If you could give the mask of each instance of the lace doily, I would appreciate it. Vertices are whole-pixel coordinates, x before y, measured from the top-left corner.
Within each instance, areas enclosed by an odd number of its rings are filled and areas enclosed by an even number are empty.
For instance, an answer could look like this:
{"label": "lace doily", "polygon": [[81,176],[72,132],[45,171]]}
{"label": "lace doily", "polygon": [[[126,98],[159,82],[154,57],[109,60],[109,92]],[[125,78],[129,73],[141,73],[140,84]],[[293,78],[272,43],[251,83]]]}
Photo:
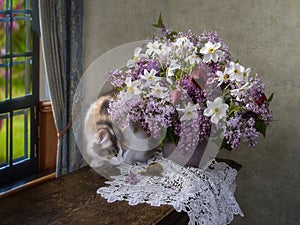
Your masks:
{"label": "lace doily", "polygon": [[[117,176],[111,177],[115,180],[105,182],[110,186],[98,188],[97,193],[99,194],[109,202],[113,202],[123,200],[128,201],[129,205],[135,205],[141,203],[147,203],[153,206],[159,206],[164,204],[171,205],[179,212],[184,211],[189,215],[189,225],[195,224],[218,225],[229,224],[237,214],[244,216],[234,196],[234,192],[236,187],[235,180],[237,171],[224,163],[219,163],[212,159],[210,164],[205,170],[191,167],[184,167],[164,158],[159,157],[144,164],[133,165],[126,168],[122,168],[122,174]],[[158,171],[150,171],[148,165],[156,164]],[[152,173],[157,173],[154,177]]]}

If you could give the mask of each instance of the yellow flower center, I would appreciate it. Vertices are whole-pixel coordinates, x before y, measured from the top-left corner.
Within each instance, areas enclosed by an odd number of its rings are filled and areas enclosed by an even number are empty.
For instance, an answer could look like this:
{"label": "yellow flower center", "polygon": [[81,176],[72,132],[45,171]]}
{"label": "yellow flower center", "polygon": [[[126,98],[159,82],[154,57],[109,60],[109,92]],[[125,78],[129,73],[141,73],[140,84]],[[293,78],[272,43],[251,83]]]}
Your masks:
{"label": "yellow flower center", "polygon": [[223,77],[224,80],[226,80],[230,77],[229,76],[228,74],[224,74]]}
{"label": "yellow flower center", "polygon": [[135,57],[134,55],[133,60],[135,63],[138,61],[138,57],[136,56]]}
{"label": "yellow flower center", "polygon": [[152,81],[153,80],[152,76],[148,76],[147,79],[148,81]]}
{"label": "yellow flower center", "polygon": [[160,95],[161,94],[161,90],[159,89],[157,89],[155,90],[156,94]]}
{"label": "yellow flower center", "polygon": [[186,112],[187,116],[191,116],[192,115],[192,111],[188,111]]}
{"label": "yellow flower center", "polygon": [[243,77],[246,77],[247,75],[247,73],[245,72],[243,72]]}
{"label": "yellow flower center", "polygon": [[166,74],[170,73],[169,72],[169,68],[166,69]]}
{"label": "yellow flower center", "polygon": [[128,90],[129,93],[133,93],[133,87],[131,86],[129,86],[127,90]]}
{"label": "yellow flower center", "polygon": [[208,50],[210,54],[212,54],[216,51],[215,50],[214,48],[209,48],[209,50]]}
{"label": "yellow flower center", "polygon": [[233,73],[236,74],[238,73],[238,70],[236,69],[234,69]]}
{"label": "yellow flower center", "polygon": [[221,111],[220,110],[219,108],[214,108],[214,113],[217,114]]}

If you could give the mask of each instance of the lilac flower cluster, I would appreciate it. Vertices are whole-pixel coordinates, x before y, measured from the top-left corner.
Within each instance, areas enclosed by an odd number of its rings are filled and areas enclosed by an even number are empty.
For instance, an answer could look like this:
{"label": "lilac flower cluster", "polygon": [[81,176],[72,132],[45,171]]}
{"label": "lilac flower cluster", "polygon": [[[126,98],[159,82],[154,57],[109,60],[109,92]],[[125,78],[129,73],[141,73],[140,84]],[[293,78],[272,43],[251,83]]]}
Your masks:
{"label": "lilac flower cluster", "polygon": [[229,119],[226,123],[226,130],[224,134],[224,138],[227,140],[227,144],[229,144],[233,150],[239,149],[240,145],[241,142],[248,143],[248,147],[252,147],[256,146],[258,137],[259,137],[259,134],[255,127],[255,121],[253,117],[248,118],[250,119],[245,118],[240,114],[239,113],[235,113],[235,115]]}
{"label": "lilac flower cluster", "polygon": [[153,59],[150,59],[143,57],[137,62],[137,68],[132,75],[132,80],[136,80],[140,77],[138,76],[144,72],[144,70],[151,71],[151,69],[158,71],[157,76],[161,75],[160,74],[160,64],[157,60]]}
{"label": "lilac flower cluster", "polygon": [[[199,128],[197,129],[199,138],[196,139],[200,141],[198,142],[203,142],[207,140],[210,135],[211,125],[210,118],[203,115],[203,112],[206,106],[205,104],[207,100],[206,93],[201,88],[201,84],[195,83],[190,82],[189,77],[185,77],[181,80],[181,84],[182,88],[186,91],[186,97],[185,101],[190,101],[190,100],[195,104],[199,104],[198,113],[198,117],[196,121],[193,122],[199,123],[198,124]],[[182,133],[186,133],[186,130],[183,130]],[[192,125],[193,129],[191,130],[195,130]]]}
{"label": "lilac flower cluster", "polygon": [[108,81],[117,88],[122,88],[125,83],[125,81],[127,77],[127,73],[123,73],[123,71],[119,69],[118,69],[114,71],[111,71],[108,75]]}
{"label": "lilac flower cluster", "polygon": [[269,103],[265,95],[265,86],[258,77],[257,74],[255,77],[250,80],[252,84],[252,85],[249,89],[246,96],[244,98],[244,103],[247,110],[256,114],[257,115],[259,115],[266,125],[270,125],[269,124],[272,118],[272,111],[269,107]]}
{"label": "lilac flower cluster", "polygon": [[115,70],[109,74],[109,80],[119,92],[109,105],[109,112],[112,120],[120,127],[125,127],[131,124],[135,124],[147,134],[156,138],[160,138],[162,128],[166,128],[168,132],[167,136],[176,141],[180,150],[184,152],[194,148],[198,143],[207,141],[211,134],[213,127],[222,127],[226,146],[230,149],[238,149],[241,142],[246,142],[251,147],[255,146],[260,133],[264,132],[272,117],[272,113],[269,107],[270,102],[265,95],[265,86],[257,76],[250,77],[251,69],[245,67],[234,61],[229,53],[229,49],[217,32],[204,32],[199,36],[195,35],[190,30],[186,33],[178,33],[171,30],[159,20],[157,27],[161,28],[161,36],[148,40],[144,48],[136,47],[133,58],[129,59],[124,70]]}

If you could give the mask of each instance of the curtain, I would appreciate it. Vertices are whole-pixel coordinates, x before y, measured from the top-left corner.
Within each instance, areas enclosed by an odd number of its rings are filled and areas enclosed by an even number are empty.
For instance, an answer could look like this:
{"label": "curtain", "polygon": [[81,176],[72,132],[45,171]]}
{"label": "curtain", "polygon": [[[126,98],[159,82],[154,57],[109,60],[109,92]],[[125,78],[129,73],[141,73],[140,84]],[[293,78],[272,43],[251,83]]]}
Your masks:
{"label": "curtain", "polygon": [[72,124],[72,109],[73,97],[75,93],[77,85],[82,75],[83,66],[82,65],[82,36],[83,14],[83,0],[39,0],[39,7],[41,34],[42,46],[44,57],[46,74],[48,79],[51,98],[56,126],[58,131],[59,143],[57,153],[57,177],[71,172],[79,168],[84,165],[84,161],[76,144],[72,130],[70,128]]}

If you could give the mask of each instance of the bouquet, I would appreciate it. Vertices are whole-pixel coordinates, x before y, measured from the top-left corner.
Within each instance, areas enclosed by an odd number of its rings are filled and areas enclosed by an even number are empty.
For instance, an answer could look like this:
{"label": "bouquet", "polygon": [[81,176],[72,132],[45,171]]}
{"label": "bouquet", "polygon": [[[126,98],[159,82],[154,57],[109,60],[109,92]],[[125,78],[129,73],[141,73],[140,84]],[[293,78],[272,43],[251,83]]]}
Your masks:
{"label": "bouquet", "polygon": [[204,32],[199,36],[189,31],[185,33],[170,30],[163,22],[160,15],[157,24],[153,25],[160,29],[160,35],[146,41],[144,46],[135,48],[132,58],[128,60],[125,68],[110,72],[109,81],[117,91],[116,97],[110,102],[108,111],[115,124],[120,127],[125,127],[130,124],[134,127],[141,130],[148,136],[162,140],[162,146],[167,142],[175,143],[180,151],[185,152],[195,149],[198,144],[206,142],[213,130],[217,130],[223,137],[221,147],[230,150],[239,149],[241,143],[245,141],[251,148],[257,144],[260,133],[264,135],[272,117],[272,113],[269,104],[273,97],[272,93],[268,99],[265,93],[265,85],[261,81],[257,74],[251,74],[251,68],[241,64],[238,60],[234,60],[230,54],[229,49],[217,32]]}

